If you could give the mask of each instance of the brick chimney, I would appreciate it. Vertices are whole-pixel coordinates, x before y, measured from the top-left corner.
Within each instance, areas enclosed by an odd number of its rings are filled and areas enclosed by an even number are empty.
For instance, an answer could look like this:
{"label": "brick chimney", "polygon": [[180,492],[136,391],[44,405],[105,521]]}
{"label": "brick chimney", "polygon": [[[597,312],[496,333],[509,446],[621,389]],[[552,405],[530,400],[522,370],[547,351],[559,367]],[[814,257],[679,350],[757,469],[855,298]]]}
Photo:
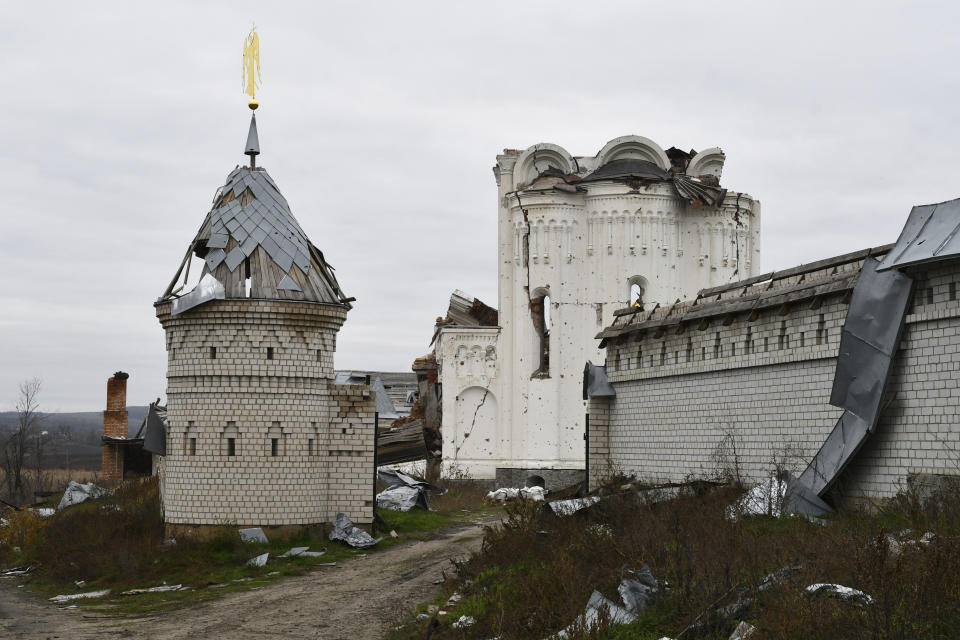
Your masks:
{"label": "brick chimney", "polygon": [[[126,387],[129,374],[122,372],[117,372],[107,382],[107,404],[104,413],[104,427],[103,434],[105,438],[128,438],[128,413],[126,409]],[[123,480],[123,447],[117,443],[104,442],[102,450],[102,469],[101,473],[103,482],[107,484],[117,484]]]}

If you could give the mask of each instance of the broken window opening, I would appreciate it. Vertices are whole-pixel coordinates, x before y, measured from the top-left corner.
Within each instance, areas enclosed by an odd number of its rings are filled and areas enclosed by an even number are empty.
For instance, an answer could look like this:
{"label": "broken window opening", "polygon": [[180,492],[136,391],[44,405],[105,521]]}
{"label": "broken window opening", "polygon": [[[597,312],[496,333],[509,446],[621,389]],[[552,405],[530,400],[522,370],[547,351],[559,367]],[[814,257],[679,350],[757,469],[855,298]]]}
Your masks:
{"label": "broken window opening", "polygon": [[267,347],[267,354],[266,356],[267,360],[273,360],[274,358],[274,348],[272,347]]}
{"label": "broken window opening", "polygon": [[816,344],[818,345],[823,344],[824,340],[825,326],[825,319],[823,314],[820,314],[816,334]]}
{"label": "broken window opening", "polygon": [[701,350],[701,360],[704,361],[706,360],[706,348],[704,345]]}
{"label": "broken window opening", "polygon": [[615,351],[615,355],[614,370],[618,372],[621,368],[621,349],[617,348]]}
{"label": "broken window opening", "polygon": [[782,321],[780,327],[778,338],[778,349],[784,349],[787,337],[786,334],[786,325],[785,321]]}
{"label": "broken window opening", "polygon": [[748,355],[752,353],[752,327],[748,326],[746,330],[746,336],[744,346],[745,353]]}
{"label": "broken window opening", "polygon": [[764,350],[765,352],[769,350],[769,337],[765,335],[764,340]]}
{"label": "broken window opening", "polygon": [[279,438],[271,438],[271,457],[278,457],[279,443]]}
{"label": "broken window opening", "polygon": [[314,456],[315,454],[315,443],[314,438],[309,438],[308,441],[308,456]]}
{"label": "broken window opening", "polygon": [[539,366],[532,374],[531,378],[549,378],[550,364],[549,360],[550,350],[551,310],[550,306],[551,302],[549,294],[543,289],[538,289],[535,297],[531,298],[529,305],[535,332],[537,336],[537,346]]}
{"label": "broken window opening", "polygon": [[720,357],[721,351],[721,341],[720,334],[718,331],[715,335],[715,340],[713,350],[713,358],[716,359]]}
{"label": "broken window opening", "polygon": [[244,259],[245,287],[245,296],[249,298],[251,295],[252,288],[251,281],[251,270],[250,261],[249,257]]}
{"label": "broken window opening", "polygon": [[232,457],[236,456],[236,442],[235,438],[231,437],[227,439],[227,456]]}
{"label": "broken window opening", "polygon": [[643,355],[642,344],[638,346],[637,357],[638,367],[642,368],[643,366]]}
{"label": "broken window opening", "polygon": [[931,305],[934,303],[934,291],[933,287],[928,287],[926,290],[926,304]]}
{"label": "broken window opening", "polygon": [[799,345],[801,348],[805,346],[805,332],[801,331],[799,334],[800,341],[800,345]]}
{"label": "broken window opening", "polygon": [[956,283],[950,281],[949,286],[949,301],[956,301],[957,298],[956,293]]}
{"label": "broken window opening", "polygon": [[659,362],[661,366],[665,364],[666,352],[666,346],[664,341],[661,345],[660,355],[659,358]]}
{"label": "broken window opening", "polygon": [[693,359],[694,347],[693,348],[692,338],[688,338],[686,349],[686,362],[690,363]]}
{"label": "broken window opening", "polygon": [[189,439],[189,456],[196,456],[196,444],[197,440],[194,436]]}
{"label": "broken window opening", "polygon": [[736,356],[736,343],[735,341],[731,341],[731,356]]}
{"label": "broken window opening", "polygon": [[210,359],[216,359],[217,355],[217,349],[215,346],[211,346],[209,350],[209,355]]}

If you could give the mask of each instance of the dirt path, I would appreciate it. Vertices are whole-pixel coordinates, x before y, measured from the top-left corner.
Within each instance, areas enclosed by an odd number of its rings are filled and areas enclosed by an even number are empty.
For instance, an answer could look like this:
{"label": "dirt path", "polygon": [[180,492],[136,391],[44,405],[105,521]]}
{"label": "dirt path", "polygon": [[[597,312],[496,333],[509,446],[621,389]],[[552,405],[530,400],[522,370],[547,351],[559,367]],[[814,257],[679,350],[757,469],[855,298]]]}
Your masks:
{"label": "dirt path", "polygon": [[445,569],[449,575],[451,559],[465,556],[479,547],[482,537],[482,523],[466,525],[437,533],[433,539],[400,544],[383,551],[315,570],[304,576],[293,577],[257,590],[235,593],[192,607],[152,617],[134,619],[94,618],[80,610],[61,610],[18,592],[14,581],[0,582],[0,638],[92,639],[116,637],[167,640],[194,638],[295,638],[326,640],[372,640],[383,637],[400,614],[436,594],[440,586],[433,584]]}

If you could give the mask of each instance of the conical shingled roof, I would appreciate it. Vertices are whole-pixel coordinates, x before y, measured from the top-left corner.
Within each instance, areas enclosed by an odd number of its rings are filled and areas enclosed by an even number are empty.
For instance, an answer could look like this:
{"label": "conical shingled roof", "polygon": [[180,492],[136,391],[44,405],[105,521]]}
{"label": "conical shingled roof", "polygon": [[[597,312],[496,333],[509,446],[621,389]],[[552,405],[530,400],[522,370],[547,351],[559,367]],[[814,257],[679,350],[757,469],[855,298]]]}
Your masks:
{"label": "conical shingled roof", "polygon": [[[217,192],[212,207],[191,246],[192,252],[206,261],[201,278],[210,274],[223,285],[226,298],[286,299],[349,305],[322,253],[311,243],[291,212],[288,203],[266,171],[261,168],[238,167],[228,175],[226,182]],[[175,297],[172,285],[161,299]]]}

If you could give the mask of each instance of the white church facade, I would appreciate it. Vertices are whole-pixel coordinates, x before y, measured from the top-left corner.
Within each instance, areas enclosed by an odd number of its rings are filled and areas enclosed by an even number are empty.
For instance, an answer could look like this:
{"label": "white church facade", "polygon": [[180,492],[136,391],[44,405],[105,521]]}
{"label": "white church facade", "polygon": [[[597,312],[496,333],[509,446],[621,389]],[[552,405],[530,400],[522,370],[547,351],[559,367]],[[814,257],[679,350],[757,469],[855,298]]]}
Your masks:
{"label": "white church facade", "polygon": [[647,137],[627,136],[609,141],[594,157],[576,157],[554,144],[537,144],[523,151],[505,150],[493,168],[498,188],[498,327],[439,323],[434,350],[442,392],[442,465],[444,474],[496,480],[501,485],[545,484],[548,488],[563,486],[582,478],[585,461],[585,408],[582,391],[585,362],[603,363],[595,335],[613,322],[615,311],[637,303],[648,310],[694,296],[700,289],[750,277],[760,266],[760,203],[746,194],[723,189],[720,184],[725,156],[718,147],[690,154],[673,148],[666,151]]}

